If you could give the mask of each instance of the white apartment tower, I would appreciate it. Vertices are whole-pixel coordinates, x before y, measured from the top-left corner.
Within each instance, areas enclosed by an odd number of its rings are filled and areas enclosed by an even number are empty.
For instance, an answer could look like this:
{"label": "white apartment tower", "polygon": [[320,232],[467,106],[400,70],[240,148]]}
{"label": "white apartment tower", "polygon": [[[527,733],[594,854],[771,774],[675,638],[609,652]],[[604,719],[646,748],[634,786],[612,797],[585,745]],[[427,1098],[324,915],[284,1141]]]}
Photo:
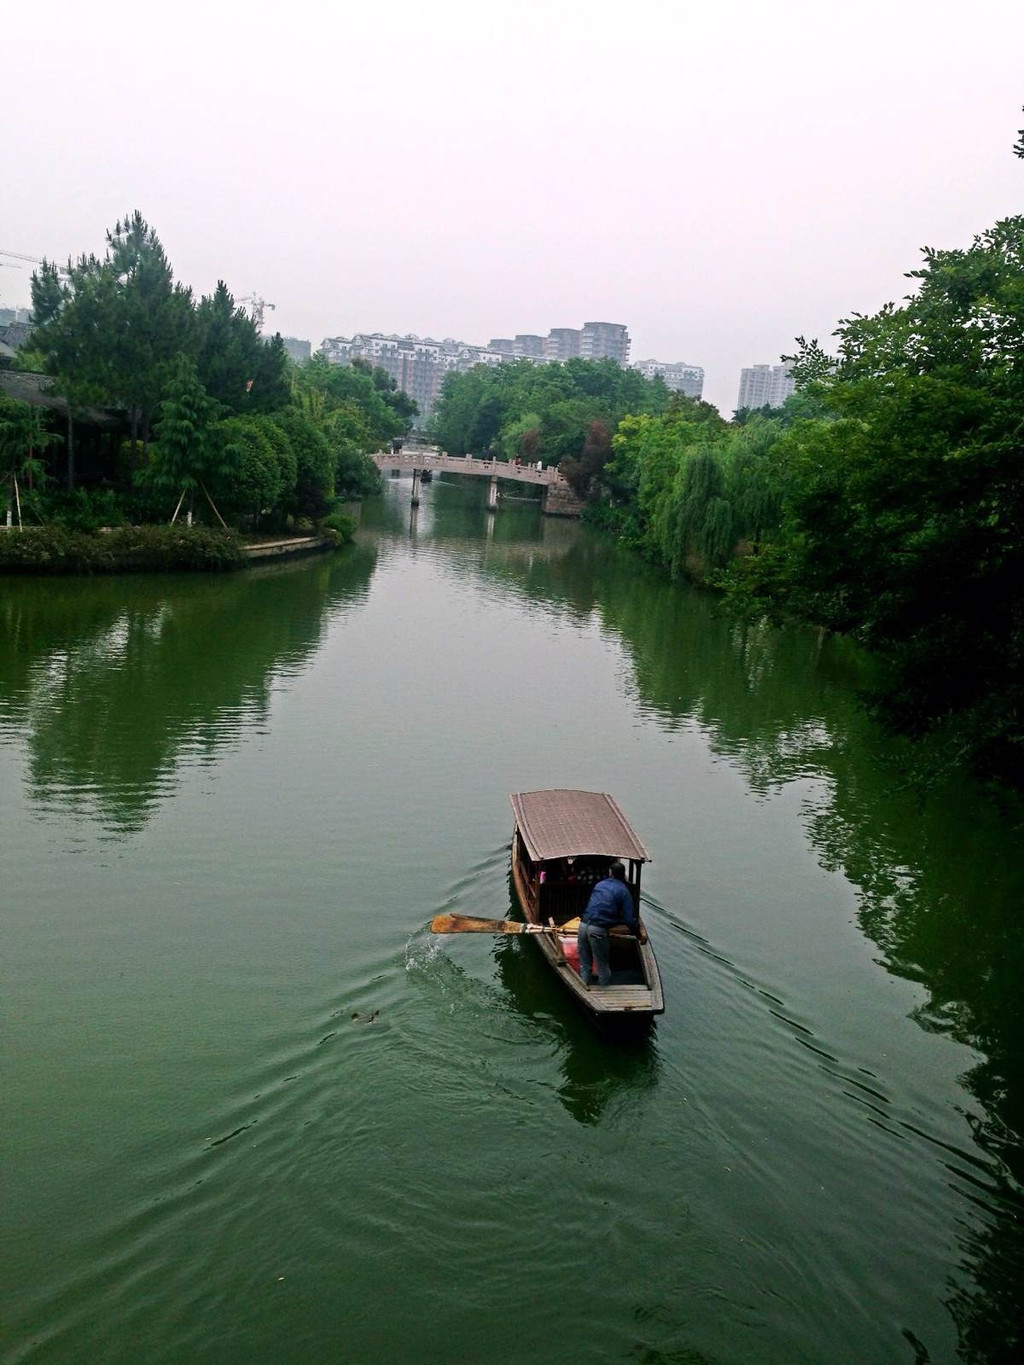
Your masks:
{"label": "white apartment tower", "polygon": [[417,402],[421,418],[426,418],[436,402],[445,377],[452,372],[464,372],[476,364],[498,364],[509,359],[508,354],[500,354],[488,348],[476,347],[452,338],[437,341],[428,337],[358,333],[350,337],[324,338],[320,349],[330,363],[351,364],[354,359],[361,358],[385,370],[403,391]]}
{"label": "white apartment tower", "polygon": [[786,398],[795,391],[795,383],[788,366],[781,364],[775,365],[759,364],[741,369],[741,376],[737,409],[755,409],[767,406],[775,408],[783,406]]}
{"label": "white apartment tower", "polygon": [[704,376],[704,368],[684,362],[664,362],[651,359],[635,362],[632,367],[650,381],[659,375],[667,387],[672,391],[681,393],[688,397],[699,399],[702,395]]}

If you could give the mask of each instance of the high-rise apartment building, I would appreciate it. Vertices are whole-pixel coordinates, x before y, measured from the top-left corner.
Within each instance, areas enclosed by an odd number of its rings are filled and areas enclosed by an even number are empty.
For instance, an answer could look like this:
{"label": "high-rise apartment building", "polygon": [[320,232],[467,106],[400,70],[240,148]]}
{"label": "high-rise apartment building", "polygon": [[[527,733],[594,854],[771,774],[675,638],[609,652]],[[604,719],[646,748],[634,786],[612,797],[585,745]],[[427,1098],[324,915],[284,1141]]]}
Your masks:
{"label": "high-rise apartment building", "polygon": [[544,345],[544,358],[553,361],[562,361],[580,357],[580,346],[581,330],[574,328],[552,328],[549,332]]}
{"label": "high-rise apartment building", "polygon": [[610,358],[623,367],[627,364],[630,346],[630,340],[626,325],[601,322],[586,322],[581,330],[579,356],[584,359],[595,359]]}
{"label": "high-rise apartment building", "polygon": [[775,365],[759,364],[741,369],[741,376],[737,409],[754,409],[766,406],[781,407],[785,401],[795,390],[795,381],[792,377],[788,366],[781,364]]}
{"label": "high-rise apartment building", "polygon": [[631,366],[650,380],[659,375],[669,389],[697,399],[701,398],[704,379],[704,368],[682,362],[663,362],[650,359],[636,362]]}
{"label": "high-rise apartment building", "polygon": [[533,334],[520,334],[513,338],[492,338],[489,344],[490,349],[525,358],[552,361],[563,361],[574,358],[596,359],[609,358],[624,367],[628,360],[630,339],[625,325],[600,322],[586,322],[582,328],[552,328],[546,337]]}
{"label": "high-rise apartment building", "polygon": [[545,338],[532,334],[519,334],[514,338],[493,338],[489,341],[487,349],[504,353],[517,358],[543,359]]}
{"label": "high-rise apartment building", "polygon": [[285,351],[292,360],[299,363],[310,358],[311,352],[311,341],[290,337],[282,337],[283,346]]}
{"label": "high-rise apartment building", "polygon": [[325,338],[320,348],[329,362],[346,364],[360,357],[384,369],[419,406],[421,419],[427,416],[437,401],[446,374],[465,371],[477,364],[493,365],[523,359],[535,364],[581,357],[591,359],[610,358],[624,366],[628,357],[630,341],[625,325],[589,322],[581,329],[553,328],[545,338],[537,334],[519,334],[514,338],[492,338],[487,348],[448,338],[439,342],[425,337],[358,333],[350,337]]}
{"label": "high-rise apartment building", "polygon": [[362,358],[386,371],[403,391],[415,400],[420,410],[421,419],[427,416],[436,402],[446,375],[452,372],[464,372],[476,364],[497,364],[509,361],[510,355],[449,338],[442,341],[410,335],[405,336],[361,333],[348,338],[340,337],[323,339],[321,352],[331,363],[350,364],[355,358]]}
{"label": "high-rise apartment building", "polygon": [[517,334],[514,340],[514,350],[516,355],[528,358],[541,359],[544,354],[544,339],[541,335],[529,334]]}

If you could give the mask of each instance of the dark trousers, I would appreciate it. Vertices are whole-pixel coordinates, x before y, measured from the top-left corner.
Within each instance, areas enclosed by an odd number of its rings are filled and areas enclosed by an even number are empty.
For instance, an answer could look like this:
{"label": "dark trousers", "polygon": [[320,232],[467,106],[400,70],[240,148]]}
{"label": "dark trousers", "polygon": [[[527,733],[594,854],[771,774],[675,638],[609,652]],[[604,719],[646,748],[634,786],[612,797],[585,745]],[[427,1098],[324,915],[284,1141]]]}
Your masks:
{"label": "dark trousers", "polygon": [[599,985],[606,986],[611,983],[611,971],[609,959],[609,931],[607,927],[597,926],[581,921],[577,937],[581,979],[586,985],[590,985],[595,967]]}

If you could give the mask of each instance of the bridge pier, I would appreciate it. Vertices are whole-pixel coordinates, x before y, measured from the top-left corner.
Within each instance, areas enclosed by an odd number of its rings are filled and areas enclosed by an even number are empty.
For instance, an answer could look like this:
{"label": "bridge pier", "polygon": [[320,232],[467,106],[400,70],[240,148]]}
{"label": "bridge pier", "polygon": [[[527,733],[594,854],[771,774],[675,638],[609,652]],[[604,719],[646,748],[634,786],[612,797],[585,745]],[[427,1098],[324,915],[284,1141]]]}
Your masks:
{"label": "bridge pier", "polygon": [[565,481],[561,481],[557,484],[549,484],[545,487],[541,503],[541,512],[543,516],[579,518],[583,505]]}
{"label": "bridge pier", "polygon": [[421,472],[419,468],[413,468],[413,479],[411,505],[418,508],[420,501],[420,494]]}
{"label": "bridge pier", "polygon": [[487,510],[490,512],[496,511],[498,507],[498,485],[497,476],[493,475],[490,480],[487,502]]}

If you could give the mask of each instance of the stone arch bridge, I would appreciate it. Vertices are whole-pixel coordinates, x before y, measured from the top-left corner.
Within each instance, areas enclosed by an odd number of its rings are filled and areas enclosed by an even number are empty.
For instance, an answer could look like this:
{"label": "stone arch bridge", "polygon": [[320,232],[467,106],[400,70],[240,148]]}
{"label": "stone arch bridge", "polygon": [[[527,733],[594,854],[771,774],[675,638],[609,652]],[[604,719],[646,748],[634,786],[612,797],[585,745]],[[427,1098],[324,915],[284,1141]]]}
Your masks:
{"label": "stone arch bridge", "polygon": [[549,466],[539,469],[534,465],[516,465],[499,460],[450,455],[433,446],[407,446],[395,453],[379,451],[371,456],[381,473],[411,471],[413,479],[412,504],[419,504],[421,478],[424,471],[449,473],[490,479],[487,510],[496,510],[499,505],[498,480],[542,487],[541,512],[548,516],[579,517],[583,506],[563,476],[554,468]]}

